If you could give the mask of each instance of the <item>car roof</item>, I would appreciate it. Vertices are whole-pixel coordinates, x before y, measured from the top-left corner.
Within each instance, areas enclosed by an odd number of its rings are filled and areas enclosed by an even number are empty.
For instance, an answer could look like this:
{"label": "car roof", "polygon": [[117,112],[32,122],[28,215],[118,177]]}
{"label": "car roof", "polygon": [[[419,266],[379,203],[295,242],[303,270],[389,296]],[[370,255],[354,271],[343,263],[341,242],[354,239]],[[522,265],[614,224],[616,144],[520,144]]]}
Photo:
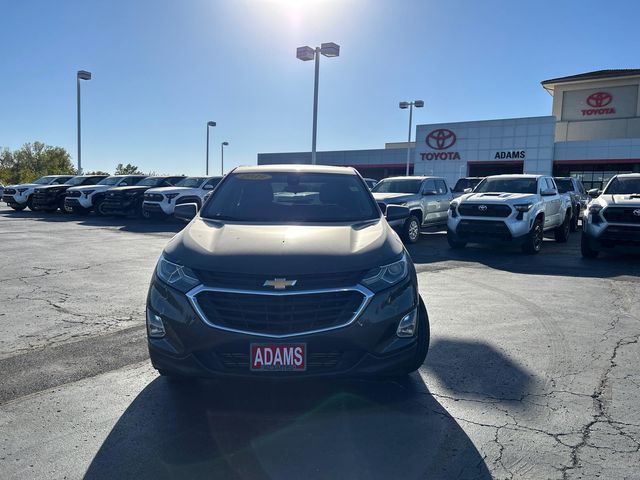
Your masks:
{"label": "car roof", "polygon": [[547,177],[548,175],[525,174],[501,174],[499,175],[493,175],[485,177],[486,178],[516,178],[514,179],[521,178],[533,178],[538,179],[543,177]]}
{"label": "car roof", "polygon": [[385,180],[408,179],[424,180],[427,179],[442,179],[442,177],[434,176],[395,176],[393,177],[389,177],[382,179]]}
{"label": "car roof", "polygon": [[234,169],[232,173],[250,173],[283,172],[314,173],[327,173],[350,174],[357,174],[356,170],[352,167],[345,167],[322,165],[294,164],[276,164],[272,165],[246,166],[241,166]]}
{"label": "car roof", "polygon": [[624,174],[620,174],[616,175],[616,177],[620,178],[636,178],[640,177],[640,173],[628,173]]}

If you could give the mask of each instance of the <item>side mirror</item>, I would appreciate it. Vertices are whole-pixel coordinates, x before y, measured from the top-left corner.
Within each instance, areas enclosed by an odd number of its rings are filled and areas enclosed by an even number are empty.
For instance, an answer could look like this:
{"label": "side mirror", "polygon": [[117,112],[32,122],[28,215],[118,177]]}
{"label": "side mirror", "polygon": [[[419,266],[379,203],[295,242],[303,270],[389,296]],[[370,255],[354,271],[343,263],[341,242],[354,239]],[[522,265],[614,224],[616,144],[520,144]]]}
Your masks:
{"label": "side mirror", "polygon": [[214,186],[210,184],[207,184],[203,186],[203,190],[213,190]]}
{"label": "side mirror", "polygon": [[174,212],[174,216],[179,219],[189,222],[195,217],[198,211],[198,205],[195,203],[186,203],[184,204],[180,204],[175,206]]}
{"label": "side mirror", "polygon": [[434,190],[427,190],[422,193],[423,196],[430,196],[435,195],[438,193]]}
{"label": "side mirror", "polygon": [[386,214],[385,214],[387,221],[403,220],[409,217],[410,211],[408,207],[397,205],[387,205],[386,210]]}
{"label": "side mirror", "polygon": [[586,191],[590,198],[597,198],[602,192],[602,191],[596,188]]}
{"label": "side mirror", "polygon": [[558,192],[554,189],[548,188],[542,190],[541,193],[542,196],[552,196],[557,194]]}
{"label": "side mirror", "polygon": [[472,193],[473,189],[471,188],[465,188],[463,191],[464,194]]}

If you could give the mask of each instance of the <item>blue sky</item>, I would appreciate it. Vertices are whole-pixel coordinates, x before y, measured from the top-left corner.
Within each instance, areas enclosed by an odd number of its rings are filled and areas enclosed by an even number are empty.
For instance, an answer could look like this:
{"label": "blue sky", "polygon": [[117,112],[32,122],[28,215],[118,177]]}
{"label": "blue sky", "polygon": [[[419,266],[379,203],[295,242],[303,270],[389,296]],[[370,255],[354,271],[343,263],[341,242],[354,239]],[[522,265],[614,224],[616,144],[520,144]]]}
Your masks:
{"label": "blue sky", "polygon": [[640,2],[628,1],[402,0],[20,0],[1,3],[0,146],[13,148],[37,140],[67,148],[76,159],[75,71],[82,68],[93,72],[93,80],[83,83],[83,168],[112,170],[117,163],[134,163],[146,171],[195,174],[204,173],[206,120],[218,121],[211,140],[212,173],[219,170],[220,141],[228,140],[224,165],[255,164],[257,152],[302,151],[311,149],[313,63],[296,60],[295,47],[332,41],[341,45],[341,57],[321,60],[318,150],[380,148],[388,141],[406,140],[407,112],[397,109],[398,100],[425,99],[425,108],[416,112],[415,121],[425,123],[545,115],[550,114],[551,98],[538,84],[544,79],[598,69],[640,67],[640,38],[637,34]]}

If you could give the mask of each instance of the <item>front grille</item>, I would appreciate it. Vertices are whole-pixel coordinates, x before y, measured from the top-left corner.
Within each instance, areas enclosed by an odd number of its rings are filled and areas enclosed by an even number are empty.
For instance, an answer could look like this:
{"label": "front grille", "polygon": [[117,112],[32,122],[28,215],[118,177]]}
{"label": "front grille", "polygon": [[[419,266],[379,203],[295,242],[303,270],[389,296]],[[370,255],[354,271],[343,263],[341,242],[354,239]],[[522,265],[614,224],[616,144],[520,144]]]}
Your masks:
{"label": "front grille", "polygon": [[12,195],[3,195],[1,200],[7,203],[14,203],[15,201],[14,196]]}
{"label": "front grille", "polygon": [[104,212],[115,212],[119,211],[123,209],[123,203],[125,199],[124,194],[117,192],[111,192],[107,193],[102,203],[101,208]]}
{"label": "front grille", "polygon": [[302,275],[294,274],[285,274],[281,272],[276,274],[242,274],[226,272],[213,272],[205,270],[195,270],[198,277],[206,286],[233,289],[274,291],[274,287],[264,286],[265,281],[277,278],[285,278],[288,280],[295,280],[296,284],[287,288],[287,291],[308,290],[330,288],[335,288],[350,287],[359,283],[366,271],[355,271],[335,273],[319,274],[306,274]]}
{"label": "front grille", "polygon": [[196,294],[195,301],[208,322],[216,326],[257,334],[282,336],[300,334],[305,332],[342,326],[348,324],[354,317],[365,300],[364,294],[355,290],[334,291],[314,293],[272,295],[256,293],[241,293],[204,290]]}
{"label": "front grille", "polygon": [[460,238],[465,239],[474,237],[483,237],[494,238],[500,240],[511,240],[512,238],[510,231],[504,222],[500,221],[474,220],[461,220],[458,226],[456,233]]}
{"label": "front grille", "polygon": [[458,211],[460,215],[465,216],[495,217],[507,217],[513,212],[510,206],[502,204],[485,204],[463,203],[458,206]]}
{"label": "front grille", "polygon": [[163,194],[147,193],[143,196],[145,201],[162,202],[163,200]]}
{"label": "front grille", "polygon": [[10,188],[5,188],[4,190],[4,194],[7,195],[13,195],[17,193],[16,189]]}
{"label": "front grille", "polygon": [[640,247],[640,228],[629,226],[608,226],[599,238],[602,245],[606,247],[625,246]]}
{"label": "front grille", "polygon": [[36,205],[48,204],[53,202],[55,200],[57,191],[53,190],[35,190],[33,197],[33,203]]}
{"label": "front grille", "polygon": [[80,191],[70,191],[72,192],[68,192],[66,196],[70,198],[77,198],[81,197],[82,192]]}
{"label": "front grille", "polygon": [[67,198],[69,197],[65,198],[65,204],[66,206],[75,207],[80,206],[80,203],[78,199],[76,198]]}
{"label": "front grille", "polygon": [[146,200],[143,206],[144,210],[152,212],[161,212],[162,210],[161,206],[157,204],[153,203],[147,203]]}
{"label": "front grille", "polygon": [[638,207],[609,207],[604,210],[603,215],[605,219],[609,222],[625,223],[629,223],[640,224],[640,216],[633,213],[637,211],[640,212],[640,206]]}

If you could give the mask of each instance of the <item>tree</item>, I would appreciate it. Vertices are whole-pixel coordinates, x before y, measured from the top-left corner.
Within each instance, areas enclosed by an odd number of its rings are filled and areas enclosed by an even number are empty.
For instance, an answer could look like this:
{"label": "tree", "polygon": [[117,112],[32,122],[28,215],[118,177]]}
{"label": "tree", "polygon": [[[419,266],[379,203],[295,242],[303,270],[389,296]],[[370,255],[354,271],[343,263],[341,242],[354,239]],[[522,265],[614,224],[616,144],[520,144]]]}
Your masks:
{"label": "tree", "polygon": [[37,141],[33,143],[26,143],[20,149],[13,151],[7,148],[0,150],[0,182],[8,184],[25,183],[29,182],[44,175],[74,175],[76,171],[72,164],[70,155],[63,147],[51,146]]}
{"label": "tree", "polygon": [[119,164],[118,164],[115,170],[115,175],[138,175],[143,174],[138,168],[138,167],[129,163],[125,166],[121,163]]}

